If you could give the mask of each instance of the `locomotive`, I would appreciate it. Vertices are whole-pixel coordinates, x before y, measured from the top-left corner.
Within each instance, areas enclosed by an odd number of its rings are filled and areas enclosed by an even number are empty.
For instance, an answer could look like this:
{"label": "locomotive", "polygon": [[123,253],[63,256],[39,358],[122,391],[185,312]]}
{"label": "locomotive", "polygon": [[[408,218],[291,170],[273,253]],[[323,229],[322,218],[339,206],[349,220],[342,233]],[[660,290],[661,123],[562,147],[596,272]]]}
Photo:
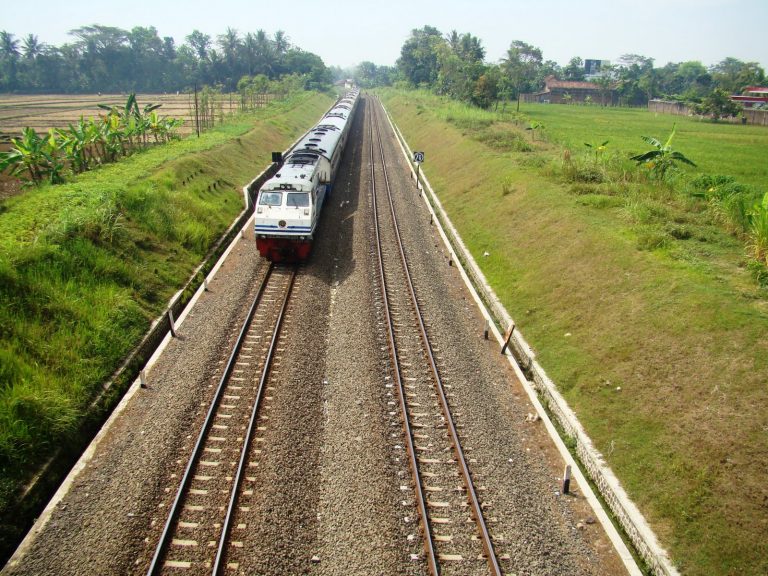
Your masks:
{"label": "locomotive", "polygon": [[317,125],[310,129],[285,157],[283,165],[273,177],[265,182],[259,191],[256,200],[254,225],[257,247],[262,256],[274,262],[297,262],[305,260],[309,255],[324,201],[330,192],[349,132],[359,96],[358,89],[345,93],[323,117]]}

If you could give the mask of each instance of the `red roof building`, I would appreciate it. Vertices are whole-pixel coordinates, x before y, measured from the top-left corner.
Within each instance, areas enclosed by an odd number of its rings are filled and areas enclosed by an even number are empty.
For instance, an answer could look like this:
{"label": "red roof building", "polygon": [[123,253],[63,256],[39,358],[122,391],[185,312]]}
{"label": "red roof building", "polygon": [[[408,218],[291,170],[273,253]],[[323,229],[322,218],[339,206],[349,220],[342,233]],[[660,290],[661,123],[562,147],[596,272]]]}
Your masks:
{"label": "red roof building", "polygon": [[768,108],[768,87],[756,86],[749,86],[744,89],[744,93],[741,95],[730,95],[731,100],[741,103],[746,108]]}
{"label": "red roof building", "polygon": [[540,92],[523,95],[524,101],[529,102],[558,103],[591,103],[605,105],[615,105],[619,102],[614,83],[607,89],[594,82],[574,81],[567,81],[557,80],[554,76],[550,76],[545,79],[545,89]]}

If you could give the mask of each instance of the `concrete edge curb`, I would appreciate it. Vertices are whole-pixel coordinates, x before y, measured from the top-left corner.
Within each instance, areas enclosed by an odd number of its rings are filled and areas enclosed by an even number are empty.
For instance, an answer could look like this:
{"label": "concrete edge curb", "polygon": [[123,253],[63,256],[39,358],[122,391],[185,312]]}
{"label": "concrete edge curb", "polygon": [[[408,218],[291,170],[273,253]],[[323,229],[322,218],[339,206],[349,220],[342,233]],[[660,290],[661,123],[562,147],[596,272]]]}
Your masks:
{"label": "concrete edge curb", "polygon": [[[628,496],[611,469],[607,466],[601,453],[596,449],[575,415],[535,358],[535,354],[519,332],[515,330],[509,343],[513,353],[507,358],[555,443],[564,460],[572,465],[574,475],[582,491],[592,506],[630,574],[642,575],[631,553],[600,503],[540,401],[539,394],[545,399],[551,412],[565,433],[576,441],[576,451],[582,464],[607,504],[639,554],[657,576],[679,576],[678,572],[643,516]],[[497,325],[508,326],[514,323],[489,284],[442,207],[423,170],[420,175],[430,196],[424,195],[424,202],[433,215],[446,248],[462,257],[454,259],[463,279],[483,315],[487,319],[498,342],[502,345],[505,341]],[[411,161],[412,152],[399,129],[385,109],[390,124],[398,137],[401,149],[415,175]],[[524,361],[534,380],[529,382],[516,358]],[[461,261],[468,263],[469,274]],[[443,222],[453,238],[446,234]]]}

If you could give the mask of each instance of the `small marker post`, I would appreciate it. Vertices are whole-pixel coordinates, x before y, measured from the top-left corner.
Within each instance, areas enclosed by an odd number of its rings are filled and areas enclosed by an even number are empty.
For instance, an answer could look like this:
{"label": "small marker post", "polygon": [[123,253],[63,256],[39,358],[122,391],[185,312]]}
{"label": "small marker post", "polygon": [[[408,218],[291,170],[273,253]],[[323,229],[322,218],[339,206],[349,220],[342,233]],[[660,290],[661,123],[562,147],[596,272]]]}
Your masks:
{"label": "small marker post", "polygon": [[505,342],[501,350],[501,354],[504,355],[508,347],[514,331],[515,329],[515,325],[513,321],[510,325],[505,334]]}
{"label": "small marker post", "polygon": [[484,331],[484,339],[487,340],[489,339],[490,324],[488,320],[488,319],[485,320]]}
{"label": "small marker post", "polygon": [[177,335],[175,327],[175,322],[172,310],[170,307],[168,310],[168,314],[170,329],[170,331],[173,337],[177,337]]}
{"label": "small marker post", "polygon": [[147,387],[147,381],[146,374],[144,369],[142,369],[139,374],[140,380],[140,387],[146,389]]}
{"label": "small marker post", "polygon": [[567,464],[564,471],[562,487],[562,494],[569,494],[570,489],[571,471],[571,465]]}
{"label": "small marker post", "polygon": [[204,281],[203,283],[204,287],[204,291],[207,292],[209,291],[207,276],[204,276]]}

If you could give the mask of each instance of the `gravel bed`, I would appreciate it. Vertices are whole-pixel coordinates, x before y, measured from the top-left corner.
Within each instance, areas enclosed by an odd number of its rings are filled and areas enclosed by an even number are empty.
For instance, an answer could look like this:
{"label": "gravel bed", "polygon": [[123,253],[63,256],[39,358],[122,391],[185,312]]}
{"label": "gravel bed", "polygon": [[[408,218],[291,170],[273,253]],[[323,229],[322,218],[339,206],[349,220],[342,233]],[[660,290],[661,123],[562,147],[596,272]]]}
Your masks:
{"label": "gravel bed", "polygon": [[[363,112],[371,97],[361,104],[333,194],[328,198],[312,258],[297,278],[276,366],[247,475],[247,490],[234,522],[233,539],[237,541],[227,557],[243,574],[404,575],[424,574],[424,563],[410,558],[415,553],[422,554],[413,506],[404,506],[401,486],[411,481],[402,454],[393,448],[402,429],[392,417],[387,393],[388,355],[376,317],[376,277],[372,264],[367,135],[363,128]],[[193,443],[264,266],[249,230],[217,275],[149,375],[149,390],[138,390],[95,449],[95,453],[31,543],[3,572],[9,574],[144,574]],[[460,414],[460,433],[477,479],[500,554],[510,555],[502,566],[508,574],[619,574],[624,572],[582,498],[557,495],[561,463],[541,424],[525,420],[534,411],[495,347],[482,339],[482,321],[429,223],[429,215],[414,190],[400,152],[389,141],[389,159],[400,166],[390,173],[419,298],[425,310],[445,381],[453,387],[450,400]]]}
{"label": "gravel bed", "polygon": [[581,495],[563,496],[559,493],[562,462],[542,426],[528,417],[536,412],[495,345],[482,339],[484,322],[455,268],[448,265],[449,257],[434,227],[429,224],[430,216],[409,175],[409,168],[393,138],[385,142],[391,184],[403,238],[418,297],[428,323],[428,331],[438,357],[438,365],[445,383],[451,386],[449,401],[461,427],[460,434],[476,483],[484,488],[480,494],[499,556],[508,555],[509,559],[502,562],[502,569],[520,576],[539,574],[620,574],[626,571]]}

